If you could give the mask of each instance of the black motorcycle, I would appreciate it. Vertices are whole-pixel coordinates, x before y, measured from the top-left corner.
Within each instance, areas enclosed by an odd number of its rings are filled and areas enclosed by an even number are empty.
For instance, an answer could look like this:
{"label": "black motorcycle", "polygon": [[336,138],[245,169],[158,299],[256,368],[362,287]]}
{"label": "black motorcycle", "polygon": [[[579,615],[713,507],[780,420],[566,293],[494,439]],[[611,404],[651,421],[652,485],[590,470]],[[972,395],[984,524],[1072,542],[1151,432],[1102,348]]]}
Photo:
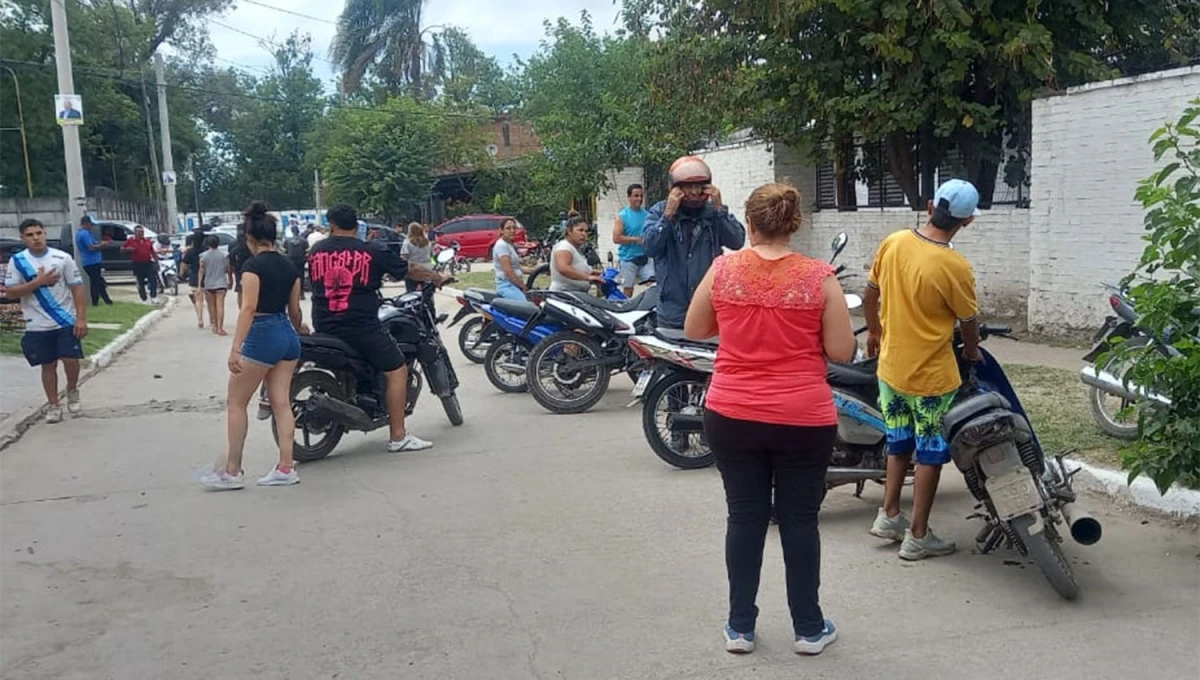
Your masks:
{"label": "black motorcycle", "polygon": [[[386,400],[386,376],[373,368],[367,359],[342,340],[328,335],[301,336],[301,356],[298,369],[292,380],[291,403],[296,422],[294,456],[297,461],[309,462],[328,456],[348,430],[373,431],[389,423]],[[441,401],[451,425],[456,426],[463,424],[463,414],[455,391],[460,384],[436,326],[446,317],[437,315],[434,305],[434,285],[385,301],[379,312],[379,319],[399,346],[408,365],[407,416],[413,412],[426,378]]]}

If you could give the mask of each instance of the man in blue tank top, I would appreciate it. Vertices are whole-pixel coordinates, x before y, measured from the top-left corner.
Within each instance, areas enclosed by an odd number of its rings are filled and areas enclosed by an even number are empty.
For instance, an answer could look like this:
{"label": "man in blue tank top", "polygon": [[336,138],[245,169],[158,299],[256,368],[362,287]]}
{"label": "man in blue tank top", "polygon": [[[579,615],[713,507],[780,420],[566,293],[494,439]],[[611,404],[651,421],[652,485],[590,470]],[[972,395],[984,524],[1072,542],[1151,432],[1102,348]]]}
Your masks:
{"label": "man in blue tank top", "polygon": [[644,206],[644,190],[641,184],[628,185],[627,194],[629,205],[622,209],[615,220],[613,239],[618,246],[618,253],[620,261],[620,280],[627,297],[632,297],[634,288],[637,283],[646,281],[654,276],[654,268],[645,251],[642,236],[648,214]]}

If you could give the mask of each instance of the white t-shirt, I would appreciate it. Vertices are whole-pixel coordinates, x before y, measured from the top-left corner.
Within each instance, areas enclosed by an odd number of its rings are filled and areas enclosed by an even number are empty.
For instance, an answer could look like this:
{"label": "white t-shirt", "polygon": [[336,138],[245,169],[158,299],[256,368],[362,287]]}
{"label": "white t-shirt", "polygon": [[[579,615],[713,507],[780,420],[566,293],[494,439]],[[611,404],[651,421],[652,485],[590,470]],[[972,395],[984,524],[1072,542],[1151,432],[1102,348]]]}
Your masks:
{"label": "white t-shirt", "polygon": [[310,249],[326,237],[325,233],[318,231],[314,231],[306,238],[307,242]]}
{"label": "white t-shirt", "polygon": [[592,270],[584,256],[568,241],[564,239],[554,246],[551,256],[550,264],[551,274],[551,283],[549,290],[558,292],[573,291],[587,292],[591,285],[591,281],[571,279],[560,274],[557,263],[557,253],[566,251],[572,254],[572,268],[582,274],[590,274]]}
{"label": "white t-shirt", "polygon": [[44,286],[20,299],[27,331],[48,331],[73,327],[76,321],[73,298],[70,287],[83,284],[81,275],[73,259],[63,251],[48,247],[41,256],[36,256],[26,248],[13,256],[8,263],[5,275],[5,287],[11,287],[30,282],[36,278],[39,269],[57,270],[61,278],[52,286]]}
{"label": "white t-shirt", "polygon": [[492,258],[494,274],[497,285],[508,280],[500,261],[501,256],[508,256],[514,274],[519,277],[524,274],[520,261],[520,256],[515,246],[500,238],[493,247],[493,258]]}

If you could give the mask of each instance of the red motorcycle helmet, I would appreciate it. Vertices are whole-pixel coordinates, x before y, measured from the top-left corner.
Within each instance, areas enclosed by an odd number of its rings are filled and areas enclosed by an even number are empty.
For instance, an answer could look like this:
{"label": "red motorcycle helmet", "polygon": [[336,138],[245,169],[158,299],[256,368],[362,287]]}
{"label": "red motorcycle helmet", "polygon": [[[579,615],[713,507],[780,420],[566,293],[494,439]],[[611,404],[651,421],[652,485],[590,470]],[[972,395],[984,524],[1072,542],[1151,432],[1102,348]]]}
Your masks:
{"label": "red motorcycle helmet", "polygon": [[[681,184],[698,185],[707,185],[711,183],[711,171],[707,164],[699,157],[688,155],[680,158],[673,162],[669,169],[670,186],[674,187]],[[682,201],[682,206],[690,208],[697,208],[703,206],[708,200],[707,195],[694,196],[688,195]]]}

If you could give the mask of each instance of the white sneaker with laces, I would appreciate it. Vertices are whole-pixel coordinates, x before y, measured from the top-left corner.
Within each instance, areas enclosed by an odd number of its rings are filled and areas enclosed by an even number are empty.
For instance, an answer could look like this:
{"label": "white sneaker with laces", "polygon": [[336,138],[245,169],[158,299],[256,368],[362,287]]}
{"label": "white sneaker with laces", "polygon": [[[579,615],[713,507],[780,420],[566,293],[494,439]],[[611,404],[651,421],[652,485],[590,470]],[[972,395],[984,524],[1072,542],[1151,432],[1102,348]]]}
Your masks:
{"label": "white sneaker with laces", "polygon": [[896,542],[904,541],[905,533],[909,528],[911,522],[902,512],[894,517],[888,517],[883,507],[878,509],[877,516],[869,532],[873,536],[879,538]]}
{"label": "white sneaker with laces", "polygon": [[403,439],[398,441],[389,439],[387,446],[387,451],[393,453],[425,450],[431,448],[434,444],[409,433]]}
{"label": "white sneaker with laces", "polygon": [[210,488],[216,490],[235,490],[244,488],[244,473],[240,472],[236,475],[230,475],[226,470],[220,470],[209,473],[200,479],[201,483]]}
{"label": "white sneaker with laces", "polygon": [[60,423],[63,419],[63,410],[61,406],[51,406],[47,411],[45,419],[45,423],[52,424]]}
{"label": "white sneaker with laces", "polygon": [[73,415],[81,413],[81,404],[79,391],[77,389],[68,391],[67,396],[67,411]]}
{"label": "white sneaker with laces", "polygon": [[271,471],[257,481],[258,486],[284,486],[298,484],[300,481],[296,467],[294,465],[289,472],[285,473],[275,466]]}

